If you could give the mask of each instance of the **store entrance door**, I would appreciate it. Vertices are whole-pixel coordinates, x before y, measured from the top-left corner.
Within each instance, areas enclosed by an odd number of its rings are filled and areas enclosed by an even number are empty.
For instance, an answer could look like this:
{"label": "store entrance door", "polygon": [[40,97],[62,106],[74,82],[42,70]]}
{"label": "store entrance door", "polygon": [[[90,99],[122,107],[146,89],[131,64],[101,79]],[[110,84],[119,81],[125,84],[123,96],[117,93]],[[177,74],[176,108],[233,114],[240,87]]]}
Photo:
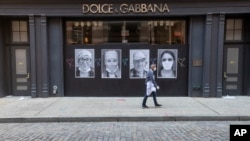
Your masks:
{"label": "store entrance door", "polygon": [[242,91],[243,85],[242,87],[243,77],[242,79],[243,73],[243,45],[226,45],[224,48],[224,67],[223,78],[224,76],[223,83],[223,95],[233,95],[237,96],[238,95],[242,95]]}
{"label": "store entrance door", "polygon": [[27,47],[12,47],[11,55],[12,57],[12,91],[13,95],[18,96],[26,96],[30,95],[30,66],[29,52],[29,48]]}

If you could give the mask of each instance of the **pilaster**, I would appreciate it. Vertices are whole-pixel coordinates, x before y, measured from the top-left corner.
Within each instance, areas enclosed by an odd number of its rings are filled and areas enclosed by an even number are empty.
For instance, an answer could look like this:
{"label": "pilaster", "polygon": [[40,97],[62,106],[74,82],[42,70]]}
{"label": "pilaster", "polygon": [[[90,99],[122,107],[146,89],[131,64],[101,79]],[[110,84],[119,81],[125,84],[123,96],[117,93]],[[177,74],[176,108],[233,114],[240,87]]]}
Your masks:
{"label": "pilaster", "polygon": [[222,92],[223,88],[222,90],[223,74],[222,76],[223,72],[223,55],[224,39],[224,35],[225,19],[225,14],[223,13],[221,13],[219,17],[219,21],[218,42],[217,61],[218,59],[217,66],[217,92],[216,96],[218,97],[222,97]]}
{"label": "pilaster", "polygon": [[30,42],[30,61],[31,65],[30,70],[31,68],[30,76],[31,76],[30,80],[31,86],[31,97],[37,97],[37,86],[36,75],[37,77],[36,70],[36,44],[35,40],[36,41],[35,24],[35,19],[34,15],[29,15],[29,26]]}
{"label": "pilaster", "polygon": [[212,14],[210,13],[208,13],[206,17],[206,21],[205,34],[205,40],[204,44],[205,42],[204,49],[204,58],[203,75],[203,89],[202,93],[203,97],[209,97],[210,95],[210,67],[211,51],[211,43],[212,27]]}
{"label": "pilaster", "polygon": [[49,67],[48,62],[48,56],[49,58],[48,51],[48,44],[47,37],[48,39],[47,32],[47,19],[46,15],[41,15],[41,32],[40,30],[41,34],[41,57],[43,58],[39,58],[42,60],[40,60],[42,65],[42,97],[48,97],[49,95],[49,80],[48,65]]}

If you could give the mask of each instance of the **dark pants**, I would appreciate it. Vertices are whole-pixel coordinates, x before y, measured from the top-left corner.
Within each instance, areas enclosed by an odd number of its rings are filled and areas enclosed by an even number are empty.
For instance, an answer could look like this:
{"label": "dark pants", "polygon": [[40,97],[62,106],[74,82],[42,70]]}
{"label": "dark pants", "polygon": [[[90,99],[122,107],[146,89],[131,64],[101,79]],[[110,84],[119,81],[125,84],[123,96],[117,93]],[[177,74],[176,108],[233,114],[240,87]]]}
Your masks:
{"label": "dark pants", "polygon": [[[153,100],[155,105],[159,104],[157,103],[156,94],[157,96],[156,92],[152,92],[151,94],[153,95]],[[142,106],[146,106],[147,98],[149,97],[146,93],[143,100]]]}

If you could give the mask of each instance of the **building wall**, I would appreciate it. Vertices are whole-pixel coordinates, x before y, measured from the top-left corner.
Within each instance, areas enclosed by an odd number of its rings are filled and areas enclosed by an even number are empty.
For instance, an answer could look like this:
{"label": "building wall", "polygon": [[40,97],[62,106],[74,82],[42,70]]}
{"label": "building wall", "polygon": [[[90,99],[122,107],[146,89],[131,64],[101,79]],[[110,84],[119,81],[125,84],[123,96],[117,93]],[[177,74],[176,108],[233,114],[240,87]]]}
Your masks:
{"label": "building wall", "polygon": [[[0,15],[20,15],[18,16],[26,15],[26,16],[31,14],[35,15],[39,15],[44,14],[48,16],[83,16],[81,8],[83,1],[81,0],[77,0],[73,1],[65,0],[59,2],[55,0],[47,1],[37,1],[39,0],[34,1],[28,0],[24,2],[20,2],[16,0],[8,1],[4,0],[0,2]],[[249,2],[242,0],[237,1],[231,0],[230,1],[226,0],[214,1],[216,0],[206,0],[206,3],[202,0],[182,0],[176,1],[172,0],[167,2],[171,11],[168,15],[178,16],[183,15],[181,16],[192,15],[204,15],[208,13],[222,13],[220,12],[227,13],[245,13],[249,12]],[[145,0],[129,1],[123,0],[119,1],[111,0],[107,2],[110,3],[118,4],[125,3],[152,3],[152,0]],[[139,14],[139,16],[149,17],[150,16],[158,16],[156,15],[164,16],[164,15],[152,13],[146,14]],[[83,3],[103,3],[103,0],[96,0],[94,1],[88,0]],[[94,14],[90,14],[91,17],[109,16],[110,15],[102,14],[98,15]],[[131,15],[118,14],[118,15],[129,16],[133,16],[138,17],[138,15],[129,14]],[[157,0],[153,3],[161,3],[166,1]]]}
{"label": "building wall", "polygon": [[189,36],[190,44],[189,55],[190,53],[189,66],[190,66],[189,73],[189,96],[202,96],[202,92],[201,94],[202,88],[202,83],[203,63],[203,55],[204,45],[205,25],[205,17],[203,16],[195,16],[190,18],[190,32]]}
{"label": "building wall", "polygon": [[31,57],[30,55],[31,65],[31,96],[34,97],[48,97],[49,93],[49,83],[48,62],[48,46],[47,25],[47,19],[44,15],[38,16],[29,15],[30,31],[30,51]]}
{"label": "building wall", "polygon": [[3,95],[7,92],[5,91],[6,87],[4,81],[5,79],[4,74],[4,70],[3,68],[5,67],[4,62],[4,55],[5,57],[4,53],[4,49],[3,38],[2,26],[3,28],[2,22],[0,22],[0,69],[1,67],[0,72],[0,97],[5,96]]}
{"label": "building wall", "polygon": [[[63,23],[62,18],[58,18],[49,18],[48,23],[48,36],[49,60],[49,76],[50,80],[49,91],[50,96],[64,96],[64,69],[63,62],[64,64],[63,46],[64,41],[63,38],[63,30],[62,32],[63,27]],[[55,86],[57,87],[57,91],[55,92],[53,92],[53,87]]]}
{"label": "building wall", "polygon": [[10,52],[8,44],[6,44],[7,39],[8,41],[9,31],[8,33],[9,28],[5,26],[8,25],[6,18],[2,17],[0,17],[0,69],[1,67],[0,74],[0,97],[11,94],[11,76],[10,78],[11,72],[11,67],[10,65],[11,61],[8,55],[6,54],[10,54]]}
{"label": "building wall", "polygon": [[[245,1],[211,1],[203,2],[198,0],[194,1],[169,1],[170,13],[164,14],[159,13],[139,14],[119,14],[115,15],[103,14],[83,14],[81,9],[82,1],[78,0],[71,2],[64,0],[59,2],[54,0],[38,2],[28,0],[21,4],[14,0],[10,1],[2,0],[0,3],[0,21],[4,21],[3,16],[11,17],[13,16],[17,17],[21,16],[29,18],[30,45],[31,59],[31,97],[65,96],[65,86],[64,69],[65,65],[64,54],[64,19],[69,18],[87,18],[91,17],[98,18],[130,18],[138,17],[143,18],[157,17],[158,18],[184,17],[189,18],[188,43],[189,41],[188,76],[188,87],[187,96],[218,97],[222,97],[223,69],[223,53],[224,39],[225,17],[228,14],[240,13],[249,15],[250,11],[250,3]],[[0,22],[0,68],[6,68],[0,70],[0,97],[11,94],[10,72],[11,68],[8,54],[10,54],[8,47],[5,43],[5,36],[9,34],[5,22]],[[244,94],[250,95],[250,75],[246,73],[244,88]],[[245,53],[245,66],[244,71],[248,73],[250,64],[246,62],[248,61],[250,52],[248,48]],[[139,0],[135,2],[127,1],[127,3],[144,3],[152,2],[148,0],[144,1]],[[111,0],[110,3],[122,3],[126,1],[118,1]],[[53,93],[54,86],[57,86],[57,92]],[[98,0],[94,3],[104,3]],[[245,46],[249,46],[249,41],[247,41]],[[93,1],[86,1],[86,3],[93,3]],[[248,39],[250,31],[246,36]],[[158,0],[154,2],[163,2]]]}

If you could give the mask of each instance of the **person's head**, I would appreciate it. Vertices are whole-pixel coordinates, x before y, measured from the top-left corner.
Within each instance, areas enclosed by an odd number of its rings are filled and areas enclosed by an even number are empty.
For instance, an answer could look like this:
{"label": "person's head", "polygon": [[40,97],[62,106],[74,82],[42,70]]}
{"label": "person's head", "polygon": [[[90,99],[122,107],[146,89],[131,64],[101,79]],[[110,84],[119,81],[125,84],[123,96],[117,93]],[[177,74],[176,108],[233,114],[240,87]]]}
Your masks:
{"label": "person's head", "polygon": [[153,69],[151,70],[156,71],[156,64],[151,64],[150,67],[150,69]]}
{"label": "person's head", "polygon": [[92,59],[92,55],[90,51],[86,50],[81,50],[78,54],[77,59],[78,65],[81,69],[83,71],[88,71],[90,68]]}
{"label": "person's head", "polygon": [[173,68],[175,61],[175,56],[173,52],[171,51],[167,51],[169,50],[165,51],[161,54],[161,59],[160,57],[161,61],[161,64],[163,69],[166,70],[173,70]]}
{"label": "person's head", "polygon": [[118,56],[118,52],[114,50],[109,50],[110,51],[106,51],[104,54],[104,63],[106,67],[106,71],[107,69],[109,72],[113,72],[117,70],[118,68],[119,57]]}
{"label": "person's head", "polygon": [[134,52],[133,57],[133,61],[134,69],[139,72],[143,71],[145,68],[147,63],[146,56],[143,52],[139,51],[135,51],[137,52]]}

